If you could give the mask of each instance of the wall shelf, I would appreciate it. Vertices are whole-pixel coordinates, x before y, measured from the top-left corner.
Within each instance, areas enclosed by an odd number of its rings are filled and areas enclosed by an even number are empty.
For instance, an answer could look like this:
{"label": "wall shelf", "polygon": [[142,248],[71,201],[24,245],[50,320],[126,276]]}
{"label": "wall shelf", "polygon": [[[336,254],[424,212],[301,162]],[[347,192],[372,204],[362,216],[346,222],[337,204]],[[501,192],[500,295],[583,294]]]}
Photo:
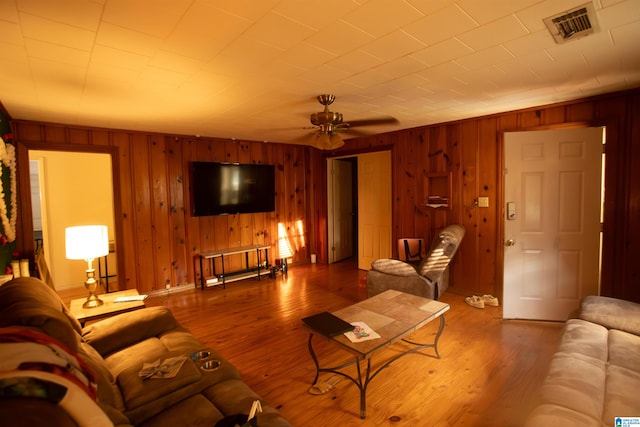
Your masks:
{"label": "wall shelf", "polygon": [[442,208],[451,209],[452,182],[451,177],[451,173],[429,173],[424,176],[423,186],[424,190],[424,195],[423,202],[424,206],[431,208]]}

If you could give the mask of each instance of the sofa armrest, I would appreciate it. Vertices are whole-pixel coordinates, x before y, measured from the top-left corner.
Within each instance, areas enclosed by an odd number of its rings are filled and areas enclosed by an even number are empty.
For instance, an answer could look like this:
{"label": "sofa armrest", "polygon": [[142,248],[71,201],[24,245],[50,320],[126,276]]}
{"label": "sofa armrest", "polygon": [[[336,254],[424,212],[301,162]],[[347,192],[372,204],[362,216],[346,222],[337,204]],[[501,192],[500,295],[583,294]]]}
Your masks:
{"label": "sofa armrest", "polygon": [[415,274],[411,276],[399,276],[380,272],[372,269],[367,272],[366,279],[367,296],[371,297],[390,289],[427,298],[435,299],[435,289],[434,284],[430,282],[427,278]]}
{"label": "sofa armrest", "polygon": [[83,329],[82,338],[104,356],[117,350],[156,336],[180,326],[167,307],[150,307],[124,313],[91,324]]}
{"label": "sofa armrest", "polygon": [[629,301],[614,298],[599,296],[587,296],[582,301],[581,305],[580,318],[603,326],[609,329],[616,329],[636,335],[640,335],[640,304]]}

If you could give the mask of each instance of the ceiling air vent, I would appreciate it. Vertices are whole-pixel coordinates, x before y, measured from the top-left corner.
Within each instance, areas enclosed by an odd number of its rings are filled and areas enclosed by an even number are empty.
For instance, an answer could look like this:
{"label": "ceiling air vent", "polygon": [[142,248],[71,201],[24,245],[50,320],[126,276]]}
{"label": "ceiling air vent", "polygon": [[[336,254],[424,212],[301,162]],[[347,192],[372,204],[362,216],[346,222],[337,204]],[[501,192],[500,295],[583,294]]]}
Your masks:
{"label": "ceiling air vent", "polygon": [[594,8],[592,3],[587,3],[566,12],[544,19],[545,23],[556,43],[564,43],[599,31],[599,27]]}

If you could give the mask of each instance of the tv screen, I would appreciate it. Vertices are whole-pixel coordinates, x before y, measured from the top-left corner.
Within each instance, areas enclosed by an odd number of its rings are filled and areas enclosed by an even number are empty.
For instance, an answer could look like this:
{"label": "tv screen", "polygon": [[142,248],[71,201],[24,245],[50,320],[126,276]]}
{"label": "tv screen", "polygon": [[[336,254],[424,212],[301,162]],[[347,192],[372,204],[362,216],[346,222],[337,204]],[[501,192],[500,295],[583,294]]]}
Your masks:
{"label": "tv screen", "polygon": [[211,162],[192,162],[192,194],[193,216],[200,216],[264,212],[271,212],[275,210],[275,167],[271,165],[224,163]]}

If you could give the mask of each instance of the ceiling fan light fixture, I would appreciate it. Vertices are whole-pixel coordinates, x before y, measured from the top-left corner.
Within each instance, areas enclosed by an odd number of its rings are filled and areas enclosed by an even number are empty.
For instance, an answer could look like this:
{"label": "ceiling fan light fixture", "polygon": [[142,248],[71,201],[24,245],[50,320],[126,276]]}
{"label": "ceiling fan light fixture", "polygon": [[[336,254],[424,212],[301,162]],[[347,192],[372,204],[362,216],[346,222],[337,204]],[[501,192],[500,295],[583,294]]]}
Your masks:
{"label": "ceiling fan light fixture", "polygon": [[323,150],[334,150],[343,146],[344,142],[340,136],[336,133],[323,133],[325,132],[317,134],[313,145],[317,148]]}
{"label": "ceiling fan light fixture", "polygon": [[396,119],[391,117],[361,120],[352,122],[344,123],[342,113],[329,111],[328,106],[334,102],[336,96],[329,94],[317,95],[318,102],[324,106],[324,111],[314,113],[310,115],[310,122],[317,127],[317,133],[311,145],[322,150],[334,150],[344,145],[344,142],[337,132],[343,132],[350,131],[353,126],[375,125],[397,123]]}

